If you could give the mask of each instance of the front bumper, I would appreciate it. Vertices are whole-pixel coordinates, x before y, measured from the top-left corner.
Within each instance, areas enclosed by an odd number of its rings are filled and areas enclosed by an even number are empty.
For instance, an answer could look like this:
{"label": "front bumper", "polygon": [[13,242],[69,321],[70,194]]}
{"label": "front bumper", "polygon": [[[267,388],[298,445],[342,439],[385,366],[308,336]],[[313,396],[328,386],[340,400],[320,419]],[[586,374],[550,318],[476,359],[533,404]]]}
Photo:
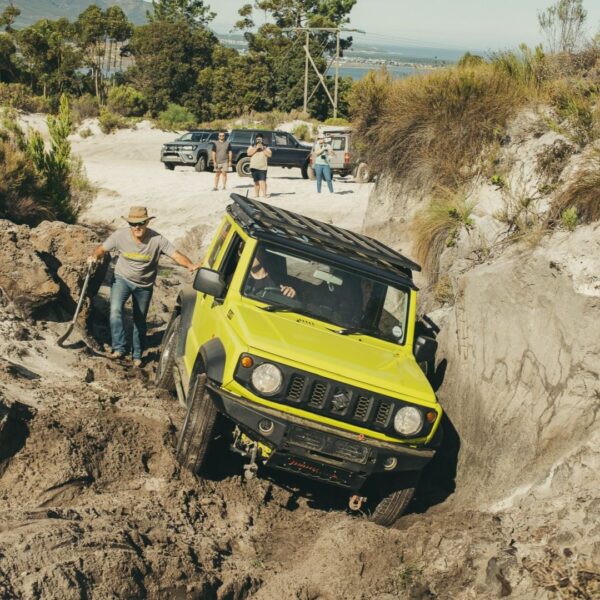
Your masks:
{"label": "front bumper", "polygon": [[197,161],[197,153],[193,151],[164,150],[161,153],[161,161],[166,162],[185,165],[195,165]]}
{"label": "front bumper", "polygon": [[[369,477],[377,472],[391,474],[406,471],[420,471],[436,453],[432,448],[415,448],[367,438],[279,411],[256,405],[209,382],[207,384],[220,411],[233,421],[248,435],[274,449],[266,463],[270,467],[300,474],[307,477],[358,491]],[[265,421],[272,422],[272,428],[265,434]],[[263,421],[262,432],[259,424]],[[387,462],[388,468],[383,467]]]}

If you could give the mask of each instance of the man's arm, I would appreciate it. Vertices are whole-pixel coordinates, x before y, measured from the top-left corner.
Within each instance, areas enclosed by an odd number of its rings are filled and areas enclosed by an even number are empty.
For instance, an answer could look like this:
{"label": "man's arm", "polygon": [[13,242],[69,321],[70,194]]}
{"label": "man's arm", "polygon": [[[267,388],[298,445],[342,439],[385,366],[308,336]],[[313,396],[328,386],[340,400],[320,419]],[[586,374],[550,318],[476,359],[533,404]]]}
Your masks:
{"label": "man's arm", "polygon": [[106,253],[105,247],[101,244],[95,248],[91,254],[87,259],[87,263],[95,263],[101,261]]}
{"label": "man's arm", "polygon": [[270,148],[266,147],[264,147],[263,151],[267,157],[271,157],[272,156],[272,152]]}
{"label": "man's arm", "polygon": [[214,165],[216,165],[216,152],[213,148],[211,155],[211,158]]}
{"label": "man's arm", "polygon": [[231,145],[229,145],[228,154],[228,163],[231,168],[232,165],[232,157],[233,153],[232,152]]}
{"label": "man's arm", "polygon": [[256,153],[257,149],[253,146],[249,146],[247,150],[247,155],[251,157],[252,156]]}
{"label": "man's arm", "polygon": [[189,258],[177,250],[169,257],[181,266],[186,267],[190,272],[194,272],[200,268],[200,263],[196,264],[197,265],[193,264]]}

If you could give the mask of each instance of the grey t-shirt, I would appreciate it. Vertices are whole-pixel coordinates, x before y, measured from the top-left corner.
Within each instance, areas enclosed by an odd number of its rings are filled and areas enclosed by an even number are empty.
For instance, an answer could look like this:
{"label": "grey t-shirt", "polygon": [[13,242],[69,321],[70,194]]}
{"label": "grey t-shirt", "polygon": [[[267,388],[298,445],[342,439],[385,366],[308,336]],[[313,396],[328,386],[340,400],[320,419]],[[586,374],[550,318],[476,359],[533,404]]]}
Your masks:
{"label": "grey t-shirt", "polygon": [[139,287],[151,287],[156,279],[159,258],[162,253],[172,257],[176,249],[168,240],[154,230],[148,229],[142,244],[136,244],[129,228],[122,228],[110,235],[102,245],[105,251],[118,250],[120,254],[115,267],[115,274],[121,276]]}
{"label": "grey t-shirt", "polygon": [[219,164],[228,163],[228,154],[231,149],[231,144],[227,141],[220,141],[218,140],[213,142],[216,156],[216,163]]}

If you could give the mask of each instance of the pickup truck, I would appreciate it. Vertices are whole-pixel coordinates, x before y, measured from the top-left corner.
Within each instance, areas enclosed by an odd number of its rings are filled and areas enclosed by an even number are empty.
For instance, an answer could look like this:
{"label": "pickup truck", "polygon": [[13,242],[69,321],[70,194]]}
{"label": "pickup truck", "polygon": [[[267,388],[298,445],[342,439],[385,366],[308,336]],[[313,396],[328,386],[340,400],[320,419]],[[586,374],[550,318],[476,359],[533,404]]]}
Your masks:
{"label": "pickup truck", "polygon": [[233,163],[239,176],[244,177],[250,177],[250,159],[247,155],[247,148],[253,144],[257,134],[262,134],[264,145],[271,149],[273,155],[268,159],[269,166],[275,166],[289,168],[299,168],[304,179],[308,179],[308,170],[311,147],[300,142],[291,134],[283,131],[267,131],[259,129],[233,129],[228,137],[231,145]]}
{"label": "pickup truck", "polygon": [[174,170],[176,165],[189,166],[194,166],[195,170],[199,172],[206,171],[211,162],[211,156],[213,148],[213,142],[218,139],[218,130],[200,129],[202,130],[190,130],[172,142],[163,145],[161,152],[161,160],[167,170]]}

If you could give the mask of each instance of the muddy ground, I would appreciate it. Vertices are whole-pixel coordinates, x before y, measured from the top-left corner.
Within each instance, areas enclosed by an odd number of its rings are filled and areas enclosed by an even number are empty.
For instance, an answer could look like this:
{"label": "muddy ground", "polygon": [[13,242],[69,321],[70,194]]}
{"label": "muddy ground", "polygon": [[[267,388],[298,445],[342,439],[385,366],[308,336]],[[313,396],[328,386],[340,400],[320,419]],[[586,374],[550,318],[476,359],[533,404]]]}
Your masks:
{"label": "muddy ground", "polygon": [[[150,347],[145,368],[136,371],[129,361],[114,362],[89,350],[75,333],[64,350],[54,343],[67,324],[52,310],[28,320],[16,316],[5,301],[0,313],[0,598],[147,598],[353,600],[496,598],[599,598],[600,584],[596,560],[600,545],[599,504],[593,478],[574,504],[540,494],[533,500],[505,511],[463,509],[452,500],[454,445],[432,468],[408,514],[393,529],[384,529],[346,511],[347,496],[335,490],[261,472],[259,479],[244,482],[240,463],[228,453],[215,452],[212,478],[202,481],[180,468],[174,457],[174,443],[184,412],[172,397],[155,389],[152,380],[160,337],[179,282],[188,275],[166,268],[157,287],[150,316]],[[101,288],[93,309],[90,329],[100,345],[107,340],[105,287]]]}

